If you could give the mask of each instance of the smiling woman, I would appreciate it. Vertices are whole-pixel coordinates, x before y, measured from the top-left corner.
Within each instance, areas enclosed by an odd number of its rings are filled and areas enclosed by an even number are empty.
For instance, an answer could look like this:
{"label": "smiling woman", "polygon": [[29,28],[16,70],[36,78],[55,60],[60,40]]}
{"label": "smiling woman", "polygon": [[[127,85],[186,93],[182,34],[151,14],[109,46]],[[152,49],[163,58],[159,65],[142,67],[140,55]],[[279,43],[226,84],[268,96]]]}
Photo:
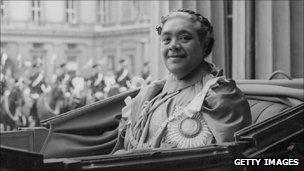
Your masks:
{"label": "smiling woman", "polygon": [[122,118],[119,127],[119,136],[118,141],[113,151],[117,153],[158,148],[166,149],[169,148],[188,148],[199,147],[215,143],[220,144],[224,142],[229,142],[234,140],[233,135],[236,131],[251,124],[251,116],[248,103],[244,95],[236,86],[235,81],[223,78],[221,70],[217,70],[213,64],[209,63],[204,60],[210,53],[214,43],[213,34],[213,28],[208,20],[194,11],[181,9],[167,14],[161,18],[161,25],[157,27],[157,31],[161,38],[161,44],[162,56],[166,67],[170,73],[164,80],[155,82],[148,86],[141,89],[140,93],[133,99],[126,100],[127,105],[122,109]]}
{"label": "smiling woman", "polygon": [[212,34],[212,27],[208,20],[204,18],[199,14],[195,15],[189,15],[186,11],[191,12],[188,10],[180,10],[180,11],[172,13],[162,18],[161,22],[163,26],[158,26],[158,33],[161,37],[161,46],[165,64],[168,70],[172,73],[178,78],[181,78],[187,75],[190,71],[194,69],[200,64],[198,61],[203,61],[203,57],[204,58],[210,54],[214,41]]}

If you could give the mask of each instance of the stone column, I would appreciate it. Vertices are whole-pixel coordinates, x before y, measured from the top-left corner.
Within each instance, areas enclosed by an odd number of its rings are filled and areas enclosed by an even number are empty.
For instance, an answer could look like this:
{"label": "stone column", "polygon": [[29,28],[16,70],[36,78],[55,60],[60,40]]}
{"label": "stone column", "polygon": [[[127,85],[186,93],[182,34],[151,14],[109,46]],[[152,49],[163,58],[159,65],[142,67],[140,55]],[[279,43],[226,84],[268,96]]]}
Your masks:
{"label": "stone column", "polygon": [[210,22],[211,18],[211,2],[210,0],[206,0],[200,1],[202,0],[197,0],[197,12],[198,12],[208,19]]}
{"label": "stone column", "polygon": [[197,2],[198,4],[197,0],[185,0],[181,2],[183,2],[182,5],[183,3],[183,8],[194,10],[197,10]]}
{"label": "stone column", "polygon": [[271,73],[272,73],[273,69],[273,36],[272,32],[273,28],[272,22],[273,16],[272,17],[273,10],[272,6],[273,2],[271,1],[256,1],[256,34],[256,55],[255,59],[256,67],[256,78],[263,79],[268,78]]}
{"label": "stone column", "polygon": [[304,57],[303,48],[303,38],[304,40],[303,32],[304,28],[303,17],[303,1],[290,1],[290,5],[291,19],[290,23],[291,27],[291,33],[290,37],[291,43],[291,76],[295,78],[299,78],[304,77],[304,60],[303,55]]}
{"label": "stone column", "polygon": [[226,50],[225,47],[225,30],[224,1],[211,1],[211,21],[213,25],[214,36],[215,42],[212,53],[211,61],[214,63],[219,67],[224,69],[224,71],[226,70],[225,65]]}
{"label": "stone column", "polygon": [[290,36],[290,2],[288,1],[273,1],[273,54],[273,70],[281,70],[290,75],[291,66],[290,55],[291,57]]}
{"label": "stone column", "polygon": [[151,20],[150,39],[151,39],[149,53],[150,51],[150,55],[149,57],[151,64],[151,74],[154,80],[159,78],[159,68],[160,52],[159,54],[160,49],[159,42],[159,38],[155,31],[155,26],[159,24],[159,19],[161,15],[161,8],[160,4],[165,2],[157,1],[151,1]]}
{"label": "stone column", "polygon": [[244,79],[245,77],[245,52],[246,39],[245,34],[246,30],[245,19],[245,1],[233,1],[233,27],[233,31],[232,35],[233,39],[232,44],[233,44],[232,49],[232,77],[235,79]]}

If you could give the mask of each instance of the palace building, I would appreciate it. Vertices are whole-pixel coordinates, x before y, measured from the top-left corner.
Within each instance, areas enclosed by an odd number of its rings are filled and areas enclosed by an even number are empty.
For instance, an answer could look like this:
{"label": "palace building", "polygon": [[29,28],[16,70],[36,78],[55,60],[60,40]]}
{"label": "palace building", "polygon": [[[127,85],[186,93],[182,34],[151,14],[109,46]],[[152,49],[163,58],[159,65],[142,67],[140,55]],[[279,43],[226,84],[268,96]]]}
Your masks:
{"label": "palace building", "polygon": [[1,53],[6,53],[9,59],[15,64],[13,68],[17,77],[23,72],[17,66],[18,60],[27,61],[34,63],[41,62],[44,70],[48,78],[52,75],[55,67],[63,63],[67,63],[67,67],[72,73],[79,74],[88,66],[93,63],[99,63],[107,69],[114,69],[120,59],[128,59],[132,74],[138,74],[148,54],[146,51],[149,40],[150,32],[150,2],[138,1],[75,1],[71,0],[61,1],[44,1],[40,0],[22,1],[1,1]]}
{"label": "palace building", "polygon": [[167,72],[160,56],[159,38],[155,31],[155,27],[159,22],[162,15],[174,9],[187,8],[198,11],[211,21],[214,27],[215,45],[212,53],[208,59],[224,70],[227,77],[238,79],[267,79],[275,70],[280,70],[295,78],[303,77],[303,1],[298,0],[286,1],[260,1],[255,0],[249,1],[235,1],[229,0],[225,1],[197,0],[153,1],[146,0],[114,1],[103,0],[89,1],[74,0],[57,1],[45,0],[15,1],[1,0],[1,54],[5,53],[12,64],[16,77],[24,74],[18,65],[19,61],[41,62],[48,79],[53,73],[55,68],[65,62],[71,73],[78,74],[85,74],[86,67],[93,63],[100,63],[105,70],[110,69],[115,70],[115,67],[120,59],[127,59],[130,71],[134,75],[138,75],[145,61],[150,61],[153,79],[163,78]]}

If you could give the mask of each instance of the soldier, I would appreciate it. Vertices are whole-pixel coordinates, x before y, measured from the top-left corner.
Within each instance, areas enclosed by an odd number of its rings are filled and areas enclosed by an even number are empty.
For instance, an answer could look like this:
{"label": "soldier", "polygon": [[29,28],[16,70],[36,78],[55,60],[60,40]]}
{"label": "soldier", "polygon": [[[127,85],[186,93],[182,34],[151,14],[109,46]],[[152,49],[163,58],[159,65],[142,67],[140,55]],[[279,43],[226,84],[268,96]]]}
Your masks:
{"label": "soldier", "polygon": [[105,85],[104,76],[101,71],[102,70],[101,65],[97,64],[95,64],[92,66],[93,72],[93,76],[89,78],[89,79],[91,83],[92,92],[96,99],[98,100],[103,98],[104,96],[104,91]]}
{"label": "soldier", "polygon": [[145,80],[146,84],[150,84],[152,80],[152,78],[150,72],[150,64],[147,60],[147,62],[145,62],[143,68],[141,72],[141,77]]}
{"label": "soldier", "polygon": [[67,82],[70,78],[67,72],[66,65],[66,63],[64,63],[60,65],[58,69],[57,67],[56,73],[53,77],[53,82],[54,80],[55,84],[60,85],[66,84]]}
{"label": "soldier", "polygon": [[46,84],[44,75],[43,71],[40,70],[40,66],[36,64],[34,64],[32,68],[32,74],[29,78],[30,82],[29,89],[30,87],[31,93],[33,98],[36,99],[40,96],[39,95],[43,93],[46,88]]}
{"label": "soldier", "polygon": [[120,87],[120,92],[126,91],[130,86],[130,74],[127,68],[127,61],[125,59],[121,59],[120,61],[119,59],[119,69],[116,74],[116,81]]}
{"label": "soldier", "polygon": [[52,76],[54,77],[52,79],[55,84],[63,89],[65,92],[70,93],[72,92],[72,90],[74,87],[72,83],[72,79],[73,79],[69,74],[66,67],[66,63],[62,63],[59,67],[58,69],[57,67],[56,74]]}
{"label": "soldier", "polygon": [[46,85],[45,78],[43,73],[44,72],[40,70],[40,66],[38,64],[34,64],[32,67],[32,75],[30,75],[29,80],[30,97],[33,99],[33,104],[30,110],[31,116],[35,122],[36,127],[38,124],[39,126],[39,121],[37,113],[37,106],[36,108],[37,101],[41,94],[45,92],[47,88]]}
{"label": "soldier", "polygon": [[119,94],[119,85],[117,84],[115,75],[113,71],[112,70],[108,70],[106,73],[104,78],[105,82],[105,89],[104,87],[105,96],[108,97],[115,96],[113,95]]}

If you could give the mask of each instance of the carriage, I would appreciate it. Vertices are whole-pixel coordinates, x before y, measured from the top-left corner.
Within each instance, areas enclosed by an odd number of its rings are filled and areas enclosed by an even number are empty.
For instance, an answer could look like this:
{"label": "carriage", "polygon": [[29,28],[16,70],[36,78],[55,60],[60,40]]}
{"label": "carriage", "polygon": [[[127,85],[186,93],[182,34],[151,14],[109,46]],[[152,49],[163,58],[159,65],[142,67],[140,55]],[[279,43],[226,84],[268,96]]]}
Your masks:
{"label": "carriage", "polygon": [[[209,145],[204,147],[187,149],[154,150],[140,151],[127,154],[110,154],[115,144],[117,135],[117,127],[121,117],[121,110],[124,105],[124,99],[128,96],[134,97],[138,93],[138,89],[126,92],[112,97],[59,115],[42,121],[43,127],[29,128],[24,128],[18,131],[6,132],[1,133],[1,168],[10,170],[130,170],[221,170],[225,169],[234,170],[254,170],[256,166],[236,166],[233,160],[242,158],[281,159],[287,158],[300,159],[300,165],[288,169],[298,170],[303,169],[304,139],[304,89],[304,78],[289,80],[285,79],[267,80],[238,80],[237,85],[245,94],[249,102],[253,121],[251,125],[235,133],[235,141],[219,145]],[[268,170],[279,169],[274,166],[259,166],[260,169]],[[284,169],[283,165],[280,169]]]}

